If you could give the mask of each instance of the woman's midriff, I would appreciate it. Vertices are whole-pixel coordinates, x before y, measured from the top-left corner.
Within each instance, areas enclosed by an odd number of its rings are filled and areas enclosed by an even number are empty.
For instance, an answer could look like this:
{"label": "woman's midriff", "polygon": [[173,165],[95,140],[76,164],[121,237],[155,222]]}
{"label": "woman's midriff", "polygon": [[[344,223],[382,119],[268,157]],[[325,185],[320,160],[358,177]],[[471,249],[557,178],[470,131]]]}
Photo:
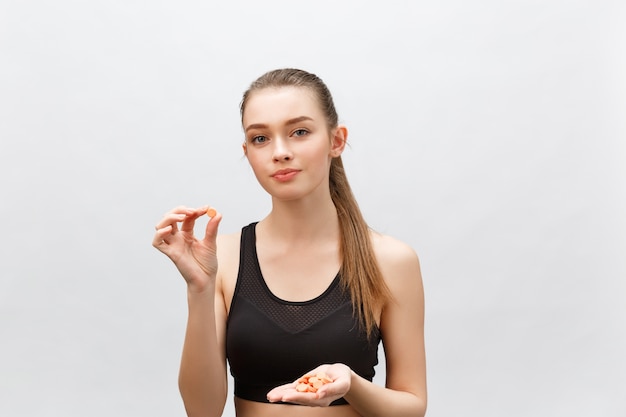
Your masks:
{"label": "woman's midriff", "polygon": [[361,417],[350,405],[342,405],[327,407],[315,407],[281,404],[270,404],[250,401],[235,397],[236,417]]}

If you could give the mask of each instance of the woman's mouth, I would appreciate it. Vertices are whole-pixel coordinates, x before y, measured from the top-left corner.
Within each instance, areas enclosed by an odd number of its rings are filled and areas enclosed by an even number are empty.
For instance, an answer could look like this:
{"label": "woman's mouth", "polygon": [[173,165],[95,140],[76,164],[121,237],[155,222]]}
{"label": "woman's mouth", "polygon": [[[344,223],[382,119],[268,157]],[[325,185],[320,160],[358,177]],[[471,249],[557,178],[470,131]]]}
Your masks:
{"label": "woman's mouth", "polygon": [[272,174],[272,178],[280,182],[285,182],[290,180],[294,178],[300,171],[295,169],[283,169],[277,171]]}

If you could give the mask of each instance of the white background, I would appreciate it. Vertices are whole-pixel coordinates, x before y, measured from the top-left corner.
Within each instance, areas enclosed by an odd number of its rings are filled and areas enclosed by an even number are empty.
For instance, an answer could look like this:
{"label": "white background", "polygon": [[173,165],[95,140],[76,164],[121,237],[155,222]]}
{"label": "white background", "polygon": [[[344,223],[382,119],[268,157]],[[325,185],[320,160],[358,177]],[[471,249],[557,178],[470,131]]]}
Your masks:
{"label": "white background", "polygon": [[[242,157],[238,105],[247,84],[267,70],[288,65],[318,73],[333,91],[342,122],[349,127],[351,147],[343,154],[348,174],[363,211],[373,227],[410,243],[421,257],[426,292],[429,417],[626,416],[626,121],[626,8],[622,1],[321,1],[301,3],[288,1],[33,1],[3,0],[0,6],[0,215],[3,220],[0,259],[0,416],[183,416],[176,382],[186,316],[185,285],[168,259],[150,246],[155,223],[175,205],[213,205],[225,214],[221,231],[230,233],[266,214],[270,203]],[[233,416],[230,398],[224,415]],[[385,380],[381,365],[376,381]]]}

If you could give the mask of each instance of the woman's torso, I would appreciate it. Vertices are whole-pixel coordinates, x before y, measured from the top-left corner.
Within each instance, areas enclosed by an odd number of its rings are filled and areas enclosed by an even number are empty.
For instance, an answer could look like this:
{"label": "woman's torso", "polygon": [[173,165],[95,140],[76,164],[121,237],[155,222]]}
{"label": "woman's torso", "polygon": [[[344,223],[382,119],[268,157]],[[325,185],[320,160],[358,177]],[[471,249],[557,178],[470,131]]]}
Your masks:
{"label": "woman's torso", "polygon": [[[235,396],[234,400],[238,417],[288,416],[299,417],[354,417],[358,415],[350,405],[338,405],[330,407],[310,407],[294,405],[280,404],[271,404],[260,402],[246,400]],[[240,260],[239,255],[240,247],[241,233],[238,233],[221,239],[227,243],[221,242],[224,250],[219,254],[221,289],[225,305],[229,314],[237,284],[237,278],[240,266],[239,264]],[[330,282],[323,285],[330,285]]]}

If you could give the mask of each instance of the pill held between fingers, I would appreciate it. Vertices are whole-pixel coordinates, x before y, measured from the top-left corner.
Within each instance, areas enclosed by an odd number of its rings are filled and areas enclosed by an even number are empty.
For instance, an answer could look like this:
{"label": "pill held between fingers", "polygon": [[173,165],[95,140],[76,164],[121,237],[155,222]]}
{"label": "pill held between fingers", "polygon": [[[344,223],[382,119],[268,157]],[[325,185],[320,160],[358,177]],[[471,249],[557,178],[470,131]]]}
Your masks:
{"label": "pill held between fingers", "polygon": [[216,216],[217,213],[215,209],[211,207],[209,207],[206,212],[207,215],[212,218]]}

